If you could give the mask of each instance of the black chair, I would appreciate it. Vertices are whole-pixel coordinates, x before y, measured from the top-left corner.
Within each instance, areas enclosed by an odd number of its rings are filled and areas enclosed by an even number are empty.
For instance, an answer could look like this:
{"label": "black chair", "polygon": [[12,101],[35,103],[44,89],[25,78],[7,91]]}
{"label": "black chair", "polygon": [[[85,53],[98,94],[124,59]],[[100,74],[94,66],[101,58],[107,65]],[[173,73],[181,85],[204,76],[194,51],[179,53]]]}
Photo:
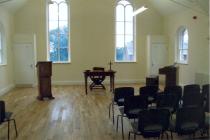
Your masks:
{"label": "black chair", "polygon": [[175,86],[166,86],[164,89],[164,94],[170,94],[174,95],[174,101],[176,105],[175,104],[174,112],[178,109],[180,105],[180,101],[182,97],[182,87],[177,85]]}
{"label": "black chair", "polygon": [[196,84],[193,84],[189,85],[185,85],[184,87],[183,98],[182,96],[183,103],[183,107],[199,107],[203,106],[203,97],[201,93],[200,92],[200,86]]}
{"label": "black chair", "polygon": [[203,105],[203,98],[202,94],[198,93],[185,93],[183,96],[183,105],[181,106],[186,107],[202,107]]}
{"label": "black chair", "polygon": [[[156,137],[160,138],[161,134],[163,136],[164,132],[165,133],[169,126],[169,122],[170,114],[168,110],[164,109],[150,109],[148,110],[144,110],[139,113],[138,122],[139,123],[134,123],[132,124],[133,130],[134,131],[130,131],[129,134],[128,139],[130,140],[130,136],[132,132],[134,135],[134,140],[136,139],[136,135],[141,135],[145,138]],[[168,136],[167,134],[167,138],[168,140]]]}
{"label": "black chair", "polygon": [[114,99],[113,97],[112,101],[109,106],[109,119],[111,115],[110,111],[111,113],[111,109],[112,107],[112,111],[113,123],[114,125],[114,105],[119,105],[117,106],[123,107],[124,105],[124,98],[131,96],[134,96],[134,88],[132,87],[117,87],[119,88],[115,88],[114,91]]}
{"label": "black chair", "polygon": [[[202,88],[202,93],[204,100],[204,105],[203,103],[204,107],[204,111],[207,113],[209,113],[210,112],[209,109],[209,103],[210,97],[209,96],[210,84],[205,84],[207,85],[203,85]],[[203,134],[207,133],[205,134],[207,134],[207,138],[209,138],[209,128],[210,126],[209,117],[207,114],[205,117],[205,124],[203,130]]]}
{"label": "black chair", "polygon": [[196,84],[192,84],[188,85],[185,85],[184,88],[183,95],[187,93],[200,93],[200,85]]}
{"label": "black chair", "polygon": [[[90,91],[91,90],[94,88],[100,88],[105,89],[105,87],[102,83],[105,79],[105,75],[91,75],[90,78],[92,81],[92,82],[89,87],[90,87]],[[93,71],[104,71],[104,68],[102,67],[93,67]]]}
{"label": "black chair", "polygon": [[162,93],[164,94],[159,94],[157,97],[157,99],[156,104],[157,108],[167,109],[170,113],[171,114],[175,112],[176,108],[176,97],[175,95],[170,93],[166,94]]}
{"label": "black chair", "polygon": [[192,134],[194,139],[195,135],[195,132],[199,130],[204,127],[204,122],[205,116],[204,111],[202,107],[186,107],[182,108],[178,109],[176,115],[176,120],[175,122],[171,122],[170,130],[171,132],[171,136],[172,140],[173,138],[172,132],[176,132],[179,135],[187,135],[192,136]]}
{"label": "black chair", "polygon": [[122,136],[124,140],[123,120],[123,117],[125,117],[129,119],[134,119],[134,122],[138,117],[138,115],[140,111],[147,109],[148,103],[145,96],[141,95],[137,95],[139,96],[130,96],[125,98],[124,104],[124,108],[120,108],[120,110],[121,114],[117,116],[117,131],[118,129],[118,121],[120,116],[121,118],[121,122],[122,132]]}
{"label": "black chair", "polygon": [[158,89],[158,87],[156,86],[143,86],[145,87],[140,87],[139,91],[140,95],[145,95],[143,96],[147,97],[148,103],[151,104],[155,102],[156,100]]}
{"label": "black chair", "polygon": [[10,136],[10,121],[13,121],[14,123],[16,134],[16,138],[18,136],[18,132],[17,131],[15,119],[11,119],[12,113],[10,112],[6,112],[5,109],[5,102],[4,101],[0,101],[0,124],[4,123],[5,122],[9,123],[8,124],[8,140],[9,140]]}

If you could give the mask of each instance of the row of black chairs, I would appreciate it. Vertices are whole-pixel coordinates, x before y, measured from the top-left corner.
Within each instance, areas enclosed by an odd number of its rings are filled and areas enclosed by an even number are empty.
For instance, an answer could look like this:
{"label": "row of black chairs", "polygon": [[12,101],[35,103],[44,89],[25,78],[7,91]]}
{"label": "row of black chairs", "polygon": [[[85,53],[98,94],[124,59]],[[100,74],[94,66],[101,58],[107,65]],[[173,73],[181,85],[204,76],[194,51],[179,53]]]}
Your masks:
{"label": "row of black chairs", "polygon": [[208,98],[209,96],[209,85],[204,85],[202,89],[202,92],[200,94],[200,87],[197,85],[185,85],[184,88],[183,97],[182,94],[182,89],[180,86],[176,86],[166,87],[163,92],[164,93],[158,93],[158,91],[157,87],[145,86],[147,87],[142,87],[139,89],[140,95],[136,96],[134,96],[134,88],[132,87],[124,87],[116,88],[114,92],[114,97],[109,107],[109,115],[110,117],[110,112],[112,107],[113,122],[114,124],[114,105],[119,105],[121,114],[117,116],[117,131],[118,129],[118,121],[121,116],[122,135],[124,139],[123,126],[123,117],[127,117],[129,119],[134,119],[134,120],[139,117],[139,112],[147,110],[151,110],[152,107],[153,109],[153,104],[155,104],[157,109],[164,109],[168,111],[170,115],[178,111],[178,112],[184,108],[190,108],[197,107],[202,108],[201,110],[205,107],[206,112],[210,109],[208,108],[209,102]]}

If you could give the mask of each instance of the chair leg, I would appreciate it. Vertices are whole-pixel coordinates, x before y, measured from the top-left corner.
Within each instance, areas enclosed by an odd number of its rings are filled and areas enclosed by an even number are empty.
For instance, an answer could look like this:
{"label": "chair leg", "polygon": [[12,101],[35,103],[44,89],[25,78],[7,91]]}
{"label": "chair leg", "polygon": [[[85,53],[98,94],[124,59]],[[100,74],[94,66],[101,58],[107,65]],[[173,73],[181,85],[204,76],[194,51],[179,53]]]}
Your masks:
{"label": "chair leg", "polygon": [[117,115],[117,121],[116,130],[118,133],[118,125],[119,115]]}
{"label": "chair leg", "polygon": [[8,140],[9,140],[10,134],[10,120],[8,120]]}
{"label": "chair leg", "polygon": [[109,119],[111,114],[111,112],[110,114],[111,110],[112,103],[110,103],[109,106]]}
{"label": "chair leg", "polygon": [[130,138],[131,132],[129,130],[128,139],[129,140],[130,140]]}
{"label": "chair leg", "polygon": [[170,134],[171,132],[171,139],[173,140],[173,135],[171,130]]}
{"label": "chair leg", "polygon": [[113,125],[114,123],[114,103],[112,103],[112,113]]}
{"label": "chair leg", "polygon": [[124,140],[124,134],[123,121],[123,116],[121,116],[121,122],[122,132],[122,136],[123,140]]}
{"label": "chair leg", "polygon": [[136,133],[134,133],[134,140],[136,140]]}
{"label": "chair leg", "polygon": [[12,119],[14,123],[16,134],[16,138],[18,136],[17,127],[16,128],[16,123],[15,119]]}

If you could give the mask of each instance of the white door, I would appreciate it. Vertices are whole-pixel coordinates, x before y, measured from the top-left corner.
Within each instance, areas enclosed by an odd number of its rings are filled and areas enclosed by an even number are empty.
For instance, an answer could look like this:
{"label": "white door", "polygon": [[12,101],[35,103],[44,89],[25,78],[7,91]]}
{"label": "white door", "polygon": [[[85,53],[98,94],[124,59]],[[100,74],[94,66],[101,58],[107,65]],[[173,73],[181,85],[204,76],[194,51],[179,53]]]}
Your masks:
{"label": "white door", "polygon": [[150,61],[151,59],[150,66],[151,64],[150,69],[151,67],[150,71],[151,75],[158,75],[159,71],[159,67],[160,68],[165,66],[167,62],[166,59],[167,61],[167,56],[165,44],[163,43],[152,43],[151,54],[150,58],[151,57]]}
{"label": "white door", "polygon": [[148,58],[147,56],[148,61],[147,66],[148,64],[148,70],[147,70],[149,75],[158,75],[159,73],[159,68],[163,67],[167,65],[167,58],[168,60],[167,51],[165,37],[163,36],[157,35],[147,36],[147,44],[148,42],[147,48],[148,54],[147,52]]}
{"label": "white door", "polygon": [[35,83],[35,60],[34,49],[34,45],[31,43],[18,43],[14,45],[14,55],[15,73],[15,79],[16,85],[32,85],[32,87]]}

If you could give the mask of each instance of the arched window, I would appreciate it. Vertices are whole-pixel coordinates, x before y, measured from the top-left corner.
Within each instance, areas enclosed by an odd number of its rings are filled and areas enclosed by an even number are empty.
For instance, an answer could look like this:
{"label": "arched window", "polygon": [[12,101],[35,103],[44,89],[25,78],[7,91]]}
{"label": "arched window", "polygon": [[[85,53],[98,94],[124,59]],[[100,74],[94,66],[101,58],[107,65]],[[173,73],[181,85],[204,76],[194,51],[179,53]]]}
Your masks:
{"label": "arched window", "polygon": [[0,23],[0,65],[6,64],[6,51],[5,38],[5,34],[3,25]]}
{"label": "arched window", "polygon": [[178,30],[178,39],[177,54],[177,62],[180,63],[188,63],[188,55],[189,57],[188,50],[188,37],[189,39],[188,34],[188,30],[184,27],[180,27]]}
{"label": "arched window", "polygon": [[136,60],[135,39],[134,33],[134,26],[133,7],[129,1],[127,0],[119,0],[116,7],[116,18],[115,22],[116,26],[115,43],[116,41],[115,48],[115,61],[118,62],[135,62]]}
{"label": "arched window", "polygon": [[69,27],[69,5],[67,1],[68,0],[52,0],[48,1],[48,45],[48,60],[58,63],[63,63],[70,62],[70,54]]}

